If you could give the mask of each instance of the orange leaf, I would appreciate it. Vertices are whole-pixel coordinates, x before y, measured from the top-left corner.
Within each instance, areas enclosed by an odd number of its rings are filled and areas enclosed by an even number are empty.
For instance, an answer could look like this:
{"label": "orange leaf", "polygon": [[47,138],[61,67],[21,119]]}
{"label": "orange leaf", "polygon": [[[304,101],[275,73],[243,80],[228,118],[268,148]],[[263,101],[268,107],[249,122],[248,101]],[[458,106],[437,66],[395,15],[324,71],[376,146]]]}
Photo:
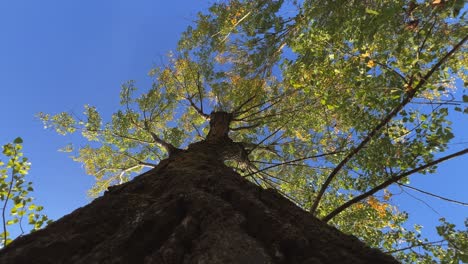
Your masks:
{"label": "orange leaf", "polygon": [[367,67],[371,68],[375,66],[375,62],[373,60],[369,60],[367,63]]}

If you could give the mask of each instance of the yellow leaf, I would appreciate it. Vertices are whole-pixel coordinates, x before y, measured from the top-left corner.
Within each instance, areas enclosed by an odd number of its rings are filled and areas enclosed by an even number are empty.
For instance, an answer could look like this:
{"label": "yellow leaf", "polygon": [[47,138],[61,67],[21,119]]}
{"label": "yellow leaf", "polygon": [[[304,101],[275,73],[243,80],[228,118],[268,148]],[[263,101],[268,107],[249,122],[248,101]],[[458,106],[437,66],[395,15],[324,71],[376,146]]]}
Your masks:
{"label": "yellow leaf", "polygon": [[369,60],[367,63],[367,67],[371,68],[375,66],[375,62],[373,60]]}
{"label": "yellow leaf", "polygon": [[378,201],[375,197],[371,196],[368,200],[367,202],[378,214],[381,218],[385,217],[387,211],[386,210],[388,206],[388,204],[382,203]]}
{"label": "yellow leaf", "polygon": [[365,205],[361,203],[357,203],[356,205],[355,203],[355,207],[358,209],[362,209],[364,206]]}
{"label": "yellow leaf", "polygon": [[295,133],[296,137],[301,140],[304,141],[308,140],[302,135],[303,134],[299,132],[301,131],[296,130]]}

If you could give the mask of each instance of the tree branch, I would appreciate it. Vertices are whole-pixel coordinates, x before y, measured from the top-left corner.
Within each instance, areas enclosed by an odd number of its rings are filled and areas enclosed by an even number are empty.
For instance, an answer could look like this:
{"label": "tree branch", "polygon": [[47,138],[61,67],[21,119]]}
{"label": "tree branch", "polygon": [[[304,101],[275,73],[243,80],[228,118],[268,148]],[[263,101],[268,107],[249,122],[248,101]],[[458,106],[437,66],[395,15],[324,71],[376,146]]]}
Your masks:
{"label": "tree branch", "polygon": [[250,176],[255,174],[260,173],[269,169],[280,166],[290,164],[288,163],[292,163],[309,159],[322,157],[325,156],[336,154],[344,151],[333,151],[335,152],[331,152],[317,155],[311,156],[309,156],[292,160],[281,163],[275,164],[274,165],[263,168],[255,172],[244,175],[244,177]]}
{"label": "tree branch", "polygon": [[310,209],[310,213],[314,214],[318,206],[323,195],[333,179],[349,161],[367,145],[375,135],[399,113],[403,108],[406,105],[413,99],[417,92],[422,86],[426,84],[428,80],[440,66],[464,44],[468,39],[468,34],[456,45],[442,58],[420,79],[417,85],[413,88],[408,90],[405,96],[398,106],[395,107],[391,112],[387,114],[375,128],[369,132],[367,136],[363,139],[359,145],[353,149],[351,151],[336,167],[329,175],[320,189],[315,199],[313,204]]}
{"label": "tree branch", "polygon": [[179,80],[173,72],[172,73],[172,77],[179,85],[185,89],[187,94],[184,98],[189,101],[190,105],[191,106],[203,117],[206,119],[209,119],[209,115],[203,112],[202,96],[201,91],[201,85],[199,73],[197,71],[197,78],[196,82],[197,88],[199,92],[200,104],[201,108],[200,108],[193,102],[193,98],[196,94],[190,95],[185,81],[185,77],[183,83]]}
{"label": "tree branch", "polygon": [[[301,203],[289,195],[285,193],[279,189],[274,186],[277,183],[275,183],[271,180],[265,177],[261,173],[259,179],[263,181],[266,185],[270,186],[272,189],[276,191],[282,195],[287,198],[294,203],[298,205],[301,205]],[[254,176],[253,178],[255,178]]]}
{"label": "tree branch", "polygon": [[383,67],[388,70],[389,70],[395,74],[400,78],[406,83],[407,81],[406,77],[397,71],[393,68],[383,63],[379,62],[375,60],[373,60],[375,63]]}
{"label": "tree branch", "polygon": [[282,125],[278,128],[272,133],[270,135],[266,137],[256,144],[255,145],[255,146],[248,151],[248,154],[252,153],[252,152],[264,142],[273,136],[281,130],[289,121],[289,120]]}
{"label": "tree branch", "polygon": [[433,161],[426,164],[403,173],[397,176],[395,176],[385,181],[379,185],[364,193],[355,197],[337,208],[330,213],[321,220],[327,222],[334,217],[352,205],[366,198],[387,187],[392,184],[397,182],[402,179],[420,171],[428,168],[450,159],[455,158],[453,157],[461,156],[468,153],[468,148],[454,153]]}
{"label": "tree branch", "polygon": [[[130,140],[144,144],[146,144],[155,143],[153,142],[144,140],[129,136],[123,135],[113,132],[110,133],[113,135],[113,136],[122,138]],[[94,132],[98,132],[100,131],[95,130],[97,131],[92,131]],[[103,133],[105,131],[100,132]]]}
{"label": "tree branch", "polygon": [[165,141],[157,136],[151,129],[148,124],[148,122],[145,122],[145,130],[150,134],[154,141],[156,143],[162,147],[168,152],[169,156],[177,152],[179,149],[172,145],[172,144]]}
{"label": "tree branch", "polygon": [[119,185],[120,184],[124,183],[123,179],[123,175],[129,171],[140,167],[144,165],[137,164],[139,165],[136,165],[123,169],[122,170],[119,174],[118,177],[119,181]]}
{"label": "tree branch", "polygon": [[400,183],[396,183],[399,185],[403,187],[408,188],[413,190],[430,196],[446,201],[461,205],[466,206],[468,206],[468,203],[455,200],[441,196],[425,191],[408,185]]}
{"label": "tree branch", "polygon": [[155,168],[158,165],[156,164],[155,164],[143,161],[132,156],[124,152],[120,152],[122,153],[118,153],[128,158],[132,159],[138,163],[140,165],[147,167]]}
{"label": "tree branch", "polygon": [[420,198],[415,196],[412,194],[406,191],[402,186],[397,186],[400,188],[401,192],[406,194],[412,198],[422,203],[423,204],[432,211],[436,214],[440,216],[442,215],[427,202]]}
{"label": "tree branch", "polygon": [[196,79],[198,93],[199,95],[200,105],[200,109],[201,113],[204,113],[203,108],[203,95],[201,89],[202,91],[202,85],[200,79],[200,74],[198,70],[197,73],[197,81]]}
{"label": "tree branch", "polygon": [[[233,121],[244,121],[245,119],[258,114],[267,110],[275,105],[280,102],[281,102],[281,100],[287,96],[291,95],[298,91],[299,90],[294,90],[290,92],[286,92],[278,96],[273,97],[269,99],[254,105],[240,112],[241,108],[237,111],[236,111],[234,116]],[[253,109],[260,107],[268,103],[271,102],[271,104],[264,108],[256,112],[244,117],[239,117],[242,115],[247,113]]]}
{"label": "tree branch", "polygon": [[237,107],[236,107],[232,113],[233,115],[233,117],[235,117],[241,114],[241,113],[238,112],[241,111],[243,107],[253,100],[256,96],[256,94],[254,94],[254,95],[250,97],[245,101]]}
{"label": "tree branch", "polygon": [[195,95],[191,95],[193,96],[187,96],[186,98],[189,102],[190,104],[197,112],[199,114],[206,119],[209,119],[209,115],[203,112],[203,110],[198,107],[193,101],[194,100],[192,100]]}
{"label": "tree branch", "polygon": [[442,240],[436,241],[424,243],[422,243],[410,246],[398,249],[384,252],[382,253],[390,254],[398,252],[403,251],[417,247],[421,247],[422,246],[435,244],[442,243],[447,240]]}
{"label": "tree branch", "polygon": [[261,123],[255,123],[255,124],[244,126],[236,127],[234,128],[230,128],[231,131],[237,131],[246,129],[250,129],[255,128],[261,125]]}

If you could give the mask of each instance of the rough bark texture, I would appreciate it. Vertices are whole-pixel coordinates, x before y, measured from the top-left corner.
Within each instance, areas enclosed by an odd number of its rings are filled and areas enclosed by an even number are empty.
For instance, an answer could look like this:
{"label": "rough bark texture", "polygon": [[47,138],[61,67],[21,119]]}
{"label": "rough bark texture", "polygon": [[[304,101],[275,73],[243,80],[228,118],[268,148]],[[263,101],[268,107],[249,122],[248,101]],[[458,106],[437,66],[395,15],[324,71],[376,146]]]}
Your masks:
{"label": "rough bark texture", "polygon": [[272,190],[264,190],[244,179],[231,170],[199,149],[187,151],[164,161],[156,168],[127,183],[112,188],[103,196],[35,233],[19,238],[0,252],[0,263],[18,264],[23,263],[84,263],[244,263],[306,263],[310,264],[329,263],[397,263],[393,258],[366,246],[354,237],[346,235],[314,218]]}
{"label": "rough bark texture", "polygon": [[244,179],[230,168],[224,165],[223,160],[234,158],[245,159],[247,154],[240,144],[233,142],[228,136],[231,115],[223,112],[215,112],[210,115],[210,130],[207,140],[191,144],[187,150],[179,150],[169,158],[163,161],[154,169],[137,177],[130,182],[112,187],[101,197],[55,222],[44,229],[18,239],[0,251],[0,263],[17,264],[73,263],[88,264],[127,263],[196,264],[261,264],[274,263],[289,264],[302,263],[307,264],[344,263],[399,263],[391,257],[366,246],[355,237],[344,234],[320,221],[296,206],[273,190],[265,190]]}

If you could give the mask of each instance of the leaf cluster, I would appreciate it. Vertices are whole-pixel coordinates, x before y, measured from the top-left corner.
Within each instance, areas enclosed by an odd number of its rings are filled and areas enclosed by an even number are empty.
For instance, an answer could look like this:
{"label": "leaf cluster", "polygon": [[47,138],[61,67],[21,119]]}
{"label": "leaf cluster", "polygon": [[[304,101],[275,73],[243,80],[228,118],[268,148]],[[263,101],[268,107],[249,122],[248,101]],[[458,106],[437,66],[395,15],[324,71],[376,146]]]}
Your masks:
{"label": "leaf cluster", "polygon": [[3,145],[3,154],[6,159],[6,163],[0,160],[0,201],[2,208],[2,218],[3,230],[0,235],[2,247],[8,245],[12,240],[6,226],[14,225],[18,225],[22,235],[25,231],[22,224],[23,219],[26,218],[31,231],[37,230],[51,222],[47,216],[40,213],[43,209],[43,207],[35,204],[31,195],[34,189],[31,181],[26,181],[26,176],[30,168],[30,164],[27,158],[23,157],[22,148],[23,140],[18,137],[11,143]]}

